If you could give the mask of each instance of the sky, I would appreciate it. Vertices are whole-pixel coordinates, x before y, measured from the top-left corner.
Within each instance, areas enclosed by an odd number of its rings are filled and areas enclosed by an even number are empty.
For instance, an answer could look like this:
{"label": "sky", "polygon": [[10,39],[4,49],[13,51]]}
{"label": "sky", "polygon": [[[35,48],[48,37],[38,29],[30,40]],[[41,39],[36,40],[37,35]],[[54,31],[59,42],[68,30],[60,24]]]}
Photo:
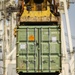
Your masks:
{"label": "sky", "polygon": [[72,35],[74,35],[75,37],[75,4],[71,4],[69,11],[69,16],[71,27]]}
{"label": "sky", "polygon": [[73,35],[75,36],[75,4],[71,4],[69,10],[69,18],[71,27],[70,25],[71,28],[72,34]]}
{"label": "sky", "polygon": [[[75,4],[71,4],[69,11],[69,18],[70,22],[71,32],[72,36],[75,38]],[[73,45],[75,48],[75,39],[72,40],[73,41]]]}
{"label": "sky", "polygon": [[15,0],[17,4],[18,1],[19,0]]}
{"label": "sky", "polygon": [[[75,4],[70,4],[70,6],[68,10],[69,20],[71,32],[72,38],[72,44],[74,48],[75,46]],[[67,39],[67,32],[66,21],[65,16],[63,16],[64,25],[66,36]],[[68,41],[67,44],[69,47]]]}

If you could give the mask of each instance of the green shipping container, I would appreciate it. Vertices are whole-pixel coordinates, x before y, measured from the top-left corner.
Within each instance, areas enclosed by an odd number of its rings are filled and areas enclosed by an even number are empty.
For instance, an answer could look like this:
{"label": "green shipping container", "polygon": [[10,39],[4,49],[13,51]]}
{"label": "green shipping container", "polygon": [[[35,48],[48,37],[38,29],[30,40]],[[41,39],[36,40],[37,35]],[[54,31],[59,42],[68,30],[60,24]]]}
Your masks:
{"label": "green shipping container", "polygon": [[16,59],[16,69],[19,74],[19,72],[28,73],[32,73],[30,72],[34,73],[36,72],[37,73],[47,72],[49,73],[58,71],[59,73],[61,69],[61,30],[59,26],[58,25],[54,25],[52,26],[19,26],[17,30],[17,39],[16,44],[17,42],[16,46],[17,44]]}

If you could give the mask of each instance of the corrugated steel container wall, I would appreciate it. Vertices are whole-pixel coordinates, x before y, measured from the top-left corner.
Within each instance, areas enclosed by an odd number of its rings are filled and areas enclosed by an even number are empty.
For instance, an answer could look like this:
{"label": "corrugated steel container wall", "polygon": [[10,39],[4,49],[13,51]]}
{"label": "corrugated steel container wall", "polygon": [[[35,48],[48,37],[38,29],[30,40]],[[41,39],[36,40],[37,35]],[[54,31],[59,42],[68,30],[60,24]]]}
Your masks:
{"label": "corrugated steel container wall", "polygon": [[19,28],[17,30],[17,48],[16,61],[17,63],[16,66],[17,64],[16,68],[18,73],[21,72],[53,72],[60,71],[61,69],[61,30],[59,26],[53,25],[55,26],[19,26]]}

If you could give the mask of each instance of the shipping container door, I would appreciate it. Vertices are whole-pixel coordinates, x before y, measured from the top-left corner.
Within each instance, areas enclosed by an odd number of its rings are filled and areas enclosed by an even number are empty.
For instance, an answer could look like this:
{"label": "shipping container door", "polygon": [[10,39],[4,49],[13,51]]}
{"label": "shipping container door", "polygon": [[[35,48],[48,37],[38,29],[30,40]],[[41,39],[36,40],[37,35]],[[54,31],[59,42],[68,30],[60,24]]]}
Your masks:
{"label": "shipping container door", "polygon": [[23,29],[18,29],[18,39],[17,37],[18,41],[17,39],[18,44],[17,47],[18,45],[17,49],[18,47],[17,54],[17,64],[18,62],[17,66],[18,72],[23,72],[21,71],[26,72],[37,72],[38,70],[38,49],[37,51],[38,47],[38,29],[36,28],[27,28]]}
{"label": "shipping container door", "polygon": [[18,32],[18,37],[17,39],[18,43],[17,47],[18,45],[17,49],[18,47],[17,55],[17,59],[18,57],[17,62],[18,62],[17,67],[19,68],[17,68],[20,73],[20,71],[27,72],[54,72],[60,70],[60,53],[61,49],[60,40],[61,42],[60,37],[60,30],[58,29],[53,28],[53,29],[49,27],[43,27],[37,28],[33,27],[33,28],[28,27],[30,28],[19,29]]}
{"label": "shipping container door", "polygon": [[41,57],[40,61],[40,65],[38,66],[42,65],[41,66],[40,70],[41,68],[41,72],[51,72],[60,71],[61,64],[60,60],[61,61],[60,55],[61,51],[61,43],[60,45],[61,38],[60,40],[61,36],[60,38],[61,33],[60,35],[60,29],[52,28],[48,28],[50,27],[46,28],[41,28],[39,32],[40,34],[40,42],[39,40],[40,46],[40,51],[39,49],[40,53],[39,51],[40,55],[40,59]]}

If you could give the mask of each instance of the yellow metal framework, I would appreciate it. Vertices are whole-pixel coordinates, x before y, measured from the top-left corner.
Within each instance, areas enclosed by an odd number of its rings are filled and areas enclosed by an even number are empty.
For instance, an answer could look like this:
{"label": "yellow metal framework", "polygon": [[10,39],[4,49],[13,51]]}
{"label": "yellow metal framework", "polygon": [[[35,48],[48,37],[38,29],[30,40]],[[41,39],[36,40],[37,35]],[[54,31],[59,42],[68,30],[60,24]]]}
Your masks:
{"label": "yellow metal framework", "polygon": [[[58,19],[50,10],[50,3],[52,3],[52,0],[47,1],[49,0],[45,0],[40,4],[34,3],[34,0],[31,0],[27,3],[25,4],[24,2],[25,6],[24,4],[23,10],[24,9],[21,16],[20,17],[20,22],[41,22],[46,21],[47,22],[54,21],[58,21]],[[39,6],[40,5],[39,9],[40,7],[41,9],[40,11],[37,7],[37,4]],[[27,8],[29,5],[30,10],[27,10]],[[49,3],[49,1],[50,1],[50,2]]]}

